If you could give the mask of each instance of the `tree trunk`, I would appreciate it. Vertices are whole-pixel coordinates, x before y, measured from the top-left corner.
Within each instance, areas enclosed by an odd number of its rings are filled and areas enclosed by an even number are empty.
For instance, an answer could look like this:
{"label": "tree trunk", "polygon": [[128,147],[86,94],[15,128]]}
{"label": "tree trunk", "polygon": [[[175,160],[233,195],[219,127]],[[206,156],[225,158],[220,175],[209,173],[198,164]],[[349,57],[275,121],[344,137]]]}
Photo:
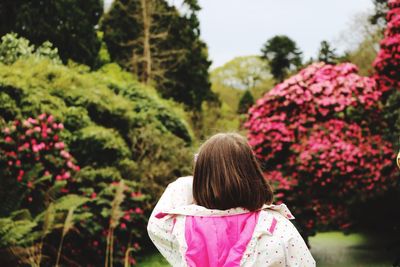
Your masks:
{"label": "tree trunk", "polygon": [[141,0],[142,9],[143,23],[143,31],[144,35],[143,38],[143,67],[141,81],[146,84],[147,84],[151,76],[151,68],[152,70],[151,62],[150,38],[151,18],[152,20],[151,11],[152,7],[151,6],[151,1],[153,0]]}

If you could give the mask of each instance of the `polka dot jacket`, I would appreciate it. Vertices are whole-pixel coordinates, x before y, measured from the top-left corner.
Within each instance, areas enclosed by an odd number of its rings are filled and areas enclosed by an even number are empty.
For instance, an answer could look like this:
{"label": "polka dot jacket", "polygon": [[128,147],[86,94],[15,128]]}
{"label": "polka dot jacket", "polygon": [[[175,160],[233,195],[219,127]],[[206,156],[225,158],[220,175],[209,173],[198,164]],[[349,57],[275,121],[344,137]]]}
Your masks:
{"label": "polka dot jacket", "polygon": [[290,220],[295,218],[284,204],[278,205],[264,205],[259,211],[251,212],[242,208],[237,208],[226,210],[211,210],[194,204],[192,193],[192,177],[182,177],[169,184],[153,211],[149,220],[147,230],[151,239],[160,252],[172,266],[225,267],[241,266],[300,267],[312,267],[316,264],[304,241]]}

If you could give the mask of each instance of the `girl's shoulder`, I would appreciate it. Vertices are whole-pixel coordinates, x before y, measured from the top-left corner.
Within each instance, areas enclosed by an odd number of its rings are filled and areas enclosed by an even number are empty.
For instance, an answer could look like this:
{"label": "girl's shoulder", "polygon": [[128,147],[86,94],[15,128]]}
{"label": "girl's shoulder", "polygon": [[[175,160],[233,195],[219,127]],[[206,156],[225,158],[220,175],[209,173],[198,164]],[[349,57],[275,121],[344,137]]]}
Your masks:
{"label": "girl's shoulder", "polygon": [[289,220],[291,220],[295,219],[295,218],[287,206],[283,203],[279,204],[266,204],[260,209],[266,213],[273,214],[273,215],[285,218]]}

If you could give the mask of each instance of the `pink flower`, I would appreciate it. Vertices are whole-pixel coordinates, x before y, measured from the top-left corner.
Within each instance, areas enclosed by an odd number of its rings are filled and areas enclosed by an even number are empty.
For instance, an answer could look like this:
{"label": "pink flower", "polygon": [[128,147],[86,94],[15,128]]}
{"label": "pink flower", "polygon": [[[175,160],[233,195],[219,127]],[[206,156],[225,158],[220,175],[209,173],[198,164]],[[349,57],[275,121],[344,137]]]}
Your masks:
{"label": "pink flower", "polygon": [[132,265],[136,265],[137,262],[136,261],[133,257],[129,257],[129,263]]}
{"label": "pink flower", "polygon": [[48,123],[52,123],[54,120],[54,118],[51,114],[49,117],[48,115],[47,121]]}
{"label": "pink flower", "polygon": [[126,220],[129,221],[131,218],[129,214],[130,213],[124,213],[126,214],[122,217]]}
{"label": "pink flower", "polygon": [[60,154],[61,156],[66,159],[71,159],[71,157],[70,153],[66,152],[68,151],[62,150],[61,149]]}
{"label": "pink flower", "polygon": [[31,127],[31,123],[28,121],[24,120],[22,124],[23,126],[27,128]]}
{"label": "pink flower", "polygon": [[132,192],[131,195],[132,198],[138,198],[142,196],[142,193],[140,192]]}
{"label": "pink flower", "polygon": [[58,142],[54,145],[56,149],[64,149],[65,148],[65,144],[62,142]]}
{"label": "pink flower", "polygon": [[65,172],[62,176],[63,179],[69,179],[71,176],[69,172]]}
{"label": "pink flower", "polygon": [[41,113],[38,117],[39,120],[44,120],[46,118],[46,114],[44,112],[42,115]]}
{"label": "pink flower", "polygon": [[143,214],[143,210],[141,208],[137,207],[136,209],[135,207],[135,213],[138,214]]}
{"label": "pink flower", "polygon": [[17,180],[18,182],[22,181],[22,179],[24,175],[25,172],[22,170],[20,170],[18,174]]}

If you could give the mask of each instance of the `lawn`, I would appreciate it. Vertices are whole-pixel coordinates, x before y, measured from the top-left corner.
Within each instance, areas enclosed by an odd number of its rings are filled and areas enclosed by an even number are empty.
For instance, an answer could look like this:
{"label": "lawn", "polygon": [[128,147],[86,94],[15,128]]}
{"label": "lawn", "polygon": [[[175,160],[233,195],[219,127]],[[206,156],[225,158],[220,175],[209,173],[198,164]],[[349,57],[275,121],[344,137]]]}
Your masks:
{"label": "lawn", "polygon": [[[348,267],[388,267],[392,266],[394,256],[396,255],[394,251],[387,248],[391,241],[387,238],[380,237],[372,239],[359,234],[344,235],[344,234],[337,232],[331,232],[327,233],[321,233],[314,237],[310,238],[311,251],[317,262],[317,267],[331,267],[335,266]],[[160,254],[157,253],[147,257],[140,261],[138,266],[149,267],[160,267],[169,266]]]}

